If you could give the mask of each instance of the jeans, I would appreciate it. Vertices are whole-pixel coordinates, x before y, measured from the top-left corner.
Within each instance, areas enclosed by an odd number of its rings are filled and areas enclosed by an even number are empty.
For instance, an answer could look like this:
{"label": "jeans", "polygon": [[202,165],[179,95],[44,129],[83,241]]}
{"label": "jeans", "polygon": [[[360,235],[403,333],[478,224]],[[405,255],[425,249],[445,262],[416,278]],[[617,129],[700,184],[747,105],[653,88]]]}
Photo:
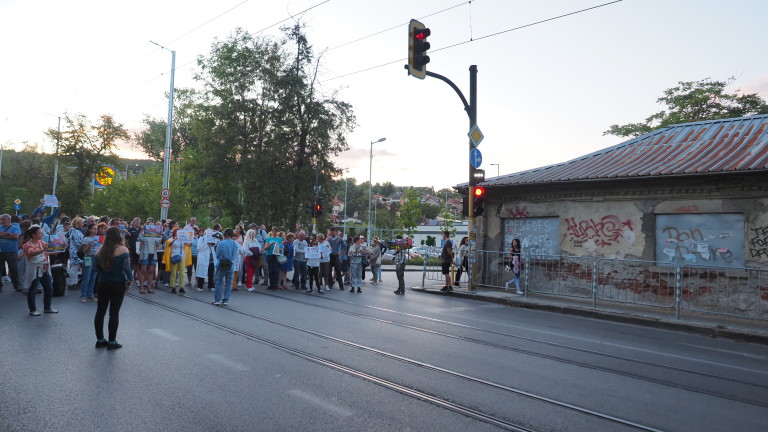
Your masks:
{"label": "jeans", "polygon": [[404,278],[404,274],[406,263],[396,264],[396,273],[398,281],[398,290],[402,292],[404,292],[405,286]]}
{"label": "jeans", "polygon": [[301,289],[306,289],[306,285],[308,269],[306,261],[298,261],[294,260],[293,263],[294,272],[293,276],[292,283],[294,287],[301,287]]}
{"label": "jeans", "polygon": [[[228,302],[231,294],[232,286],[232,280],[234,272],[233,272],[232,268],[225,270],[217,267],[215,278],[216,282],[215,286],[214,299],[217,302],[223,301]],[[222,294],[222,288],[223,290],[223,297]]]}
{"label": "jeans", "polygon": [[358,261],[359,262],[351,262],[350,267],[351,280],[351,284],[352,288],[358,288],[362,286],[362,269],[363,271],[362,263]]}
{"label": "jeans", "polygon": [[458,267],[455,278],[455,282],[459,282],[461,278],[463,271],[465,271],[469,274],[468,267],[468,262],[467,257],[464,257],[461,262],[461,265]]}
{"label": "jeans", "polygon": [[94,322],[96,337],[100,340],[104,338],[103,325],[106,312],[109,308],[109,321],[108,323],[109,341],[115,341],[119,322],[119,313],[124,297],[126,290],[126,282],[99,282],[99,297],[97,309]]}
{"label": "jeans", "polygon": [[383,280],[382,279],[382,267],[383,266],[379,265],[376,270],[376,276],[379,281]]}
{"label": "jeans", "polygon": [[41,283],[43,287],[44,299],[44,310],[51,310],[51,302],[53,294],[52,281],[50,274],[47,271],[42,273],[42,275],[34,280],[27,289],[27,300],[30,313],[36,311],[35,296],[37,292],[36,287],[37,283]]}
{"label": "jeans", "polygon": [[[93,271],[94,268],[92,264],[91,266],[83,266],[83,279],[81,285],[81,298],[90,298],[94,296],[94,289],[97,273],[98,272]],[[92,263],[96,260],[92,257]]]}
{"label": "jeans", "polygon": [[[0,255],[0,266],[5,267],[5,263],[9,264],[8,265],[8,275],[12,282],[13,286],[16,291],[21,291],[20,283],[18,267],[18,254],[15,252],[2,252]],[[0,283],[0,290],[2,286]]]}

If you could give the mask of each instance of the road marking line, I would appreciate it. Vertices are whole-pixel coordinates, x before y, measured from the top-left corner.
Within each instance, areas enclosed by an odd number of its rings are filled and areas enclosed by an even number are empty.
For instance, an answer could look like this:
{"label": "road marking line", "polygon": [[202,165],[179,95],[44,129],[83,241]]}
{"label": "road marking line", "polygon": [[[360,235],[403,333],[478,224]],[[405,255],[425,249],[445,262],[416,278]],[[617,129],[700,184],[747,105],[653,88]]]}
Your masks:
{"label": "road marking line", "polygon": [[230,360],[223,356],[216,354],[206,354],[205,357],[213,360],[235,371],[240,372],[250,370],[250,368],[237,362]]}
{"label": "road marking line", "polygon": [[349,417],[355,414],[351,411],[328,402],[317,396],[312,395],[300,390],[289,390],[289,394],[328,411],[342,417]]}
{"label": "road marking line", "polygon": [[741,352],[730,350],[716,348],[703,346],[699,345],[689,344],[681,344],[688,346],[708,350],[726,353],[737,355],[759,360],[764,360],[768,359],[766,356],[752,354]]}
{"label": "road marking line", "polygon": [[151,328],[153,329],[149,329],[149,332],[161,337],[170,341],[181,341],[182,339],[162,329],[156,328]]}

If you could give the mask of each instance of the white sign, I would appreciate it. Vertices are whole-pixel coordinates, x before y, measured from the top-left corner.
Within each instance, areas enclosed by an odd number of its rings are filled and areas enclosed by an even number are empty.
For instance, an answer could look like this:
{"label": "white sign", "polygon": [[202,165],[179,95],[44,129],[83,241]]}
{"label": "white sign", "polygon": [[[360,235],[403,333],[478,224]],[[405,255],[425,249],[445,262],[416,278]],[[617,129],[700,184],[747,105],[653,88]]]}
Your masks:
{"label": "white sign", "polygon": [[305,257],[308,259],[319,259],[321,258],[321,254],[318,248],[319,247],[308,247],[305,253]]}
{"label": "white sign", "polygon": [[171,206],[171,202],[170,199],[166,198],[162,198],[160,202],[161,207],[166,209],[170,207]]}
{"label": "white sign", "polygon": [[43,207],[52,207],[57,208],[59,207],[59,203],[56,196],[54,195],[44,195],[44,198]]}
{"label": "white sign", "polygon": [[177,231],[177,237],[178,239],[181,243],[190,244],[193,242],[194,238],[194,231],[190,230],[181,230]]}
{"label": "white sign", "polygon": [[163,188],[161,191],[161,197],[165,199],[169,199],[171,196],[171,192],[169,188]]}

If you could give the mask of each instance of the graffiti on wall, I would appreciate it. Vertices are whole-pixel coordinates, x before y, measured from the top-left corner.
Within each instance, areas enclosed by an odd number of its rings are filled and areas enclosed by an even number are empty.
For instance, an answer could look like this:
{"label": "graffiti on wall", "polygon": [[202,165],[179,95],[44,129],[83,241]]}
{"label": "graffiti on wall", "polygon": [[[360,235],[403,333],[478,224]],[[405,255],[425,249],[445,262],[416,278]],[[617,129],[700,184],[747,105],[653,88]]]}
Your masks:
{"label": "graffiti on wall", "polygon": [[507,212],[508,217],[515,218],[528,218],[529,216],[528,210],[527,207],[523,206],[524,207],[516,207],[508,209]]}
{"label": "graffiti on wall", "polygon": [[689,214],[687,215],[657,215],[656,244],[656,257],[658,261],[686,264],[711,265],[734,267],[744,267],[744,219],[742,214]]}
{"label": "graffiti on wall", "polygon": [[749,240],[750,254],[750,258],[757,259],[768,259],[768,225],[763,227],[750,229],[751,238]]}
{"label": "graffiti on wall", "polygon": [[561,243],[568,240],[578,244],[584,244],[588,243],[598,247],[602,247],[613,246],[623,239],[628,240],[632,243],[634,242],[634,234],[631,219],[623,221],[617,216],[613,215],[607,215],[597,220],[591,219],[584,219],[578,222],[573,217],[565,219],[566,231],[562,236]]}
{"label": "graffiti on wall", "polygon": [[559,218],[555,217],[549,217],[547,218],[523,218],[505,219],[504,224],[504,250],[509,250],[512,240],[516,238],[520,239],[524,254],[549,255],[560,255],[560,248],[556,241],[559,236]]}

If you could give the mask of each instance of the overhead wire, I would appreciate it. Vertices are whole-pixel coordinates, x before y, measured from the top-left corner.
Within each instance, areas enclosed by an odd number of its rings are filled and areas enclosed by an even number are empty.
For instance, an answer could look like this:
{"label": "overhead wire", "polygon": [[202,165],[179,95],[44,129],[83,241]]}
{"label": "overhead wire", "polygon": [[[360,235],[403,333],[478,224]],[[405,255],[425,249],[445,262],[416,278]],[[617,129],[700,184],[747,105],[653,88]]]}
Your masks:
{"label": "overhead wire", "polygon": [[[467,40],[430,51],[432,53],[441,51],[492,37],[533,26],[560,19],[589,11],[624,1],[622,0],[615,0],[606,3],[575,11],[538,21],[515,27],[501,31],[476,38]],[[408,60],[407,58],[401,58],[363,69],[320,81],[321,83],[335,80],[358,74]]]}

